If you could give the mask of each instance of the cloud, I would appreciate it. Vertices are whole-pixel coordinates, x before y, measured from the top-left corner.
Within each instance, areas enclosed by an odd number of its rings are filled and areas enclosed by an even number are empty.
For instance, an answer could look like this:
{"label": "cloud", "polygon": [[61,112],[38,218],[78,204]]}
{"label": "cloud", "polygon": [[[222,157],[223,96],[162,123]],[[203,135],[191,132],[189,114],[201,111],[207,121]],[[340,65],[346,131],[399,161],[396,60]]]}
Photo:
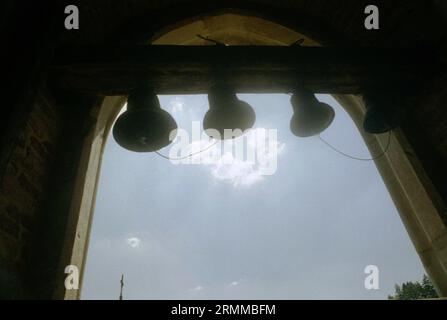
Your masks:
{"label": "cloud", "polygon": [[219,180],[230,182],[234,187],[241,186],[250,186],[254,184],[263,180],[264,178],[259,167],[251,163],[234,158],[231,154],[224,154],[220,160],[213,165],[211,170],[213,177]]}
{"label": "cloud", "polygon": [[[260,143],[259,135],[266,129],[258,128],[247,133],[245,137],[241,137],[237,139],[224,142],[228,144],[228,149],[223,150],[234,150],[233,147],[237,149],[237,144],[245,142],[244,149],[245,156],[251,154],[256,155],[256,160],[246,159],[240,157],[232,152],[226,152],[219,158],[215,161],[207,161],[211,167],[211,173],[215,179],[231,183],[235,187],[241,186],[248,187],[264,180],[266,175],[270,175],[276,173],[277,159],[278,155],[284,151],[285,144],[275,140],[267,143],[269,147],[264,143]],[[209,153],[213,151],[211,149]]]}
{"label": "cloud", "polygon": [[139,248],[140,246],[141,240],[139,238],[135,237],[131,237],[131,238],[126,239],[127,244],[131,247],[134,248]]}
{"label": "cloud", "polygon": [[246,280],[245,278],[240,278],[240,279],[233,281],[227,285],[229,286],[227,287],[235,287],[239,286],[247,281]]}
{"label": "cloud", "polygon": [[250,186],[263,180],[266,175],[272,175],[276,172],[278,156],[284,150],[285,144],[277,141],[277,134],[275,129],[256,128],[237,138],[220,141],[221,140],[212,141],[204,134],[190,142],[190,138],[189,133],[180,131],[175,141],[175,145],[170,150],[171,161],[176,164],[201,164],[209,167],[212,175],[217,180],[231,183],[234,187],[243,186]]}
{"label": "cloud", "polygon": [[201,285],[198,286],[191,289],[189,290],[193,292],[202,291],[204,289]]}

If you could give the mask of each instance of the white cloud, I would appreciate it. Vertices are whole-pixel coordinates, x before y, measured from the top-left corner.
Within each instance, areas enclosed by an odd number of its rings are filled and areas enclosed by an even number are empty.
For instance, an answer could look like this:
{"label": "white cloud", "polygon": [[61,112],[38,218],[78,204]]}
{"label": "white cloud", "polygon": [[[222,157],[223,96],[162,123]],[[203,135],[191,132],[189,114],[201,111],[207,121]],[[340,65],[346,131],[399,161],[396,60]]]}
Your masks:
{"label": "white cloud", "polygon": [[[241,159],[233,154],[228,152],[223,154],[220,158],[214,161],[208,161],[211,166],[211,173],[215,179],[231,183],[234,187],[242,186],[247,187],[264,180],[267,173],[271,171],[273,165],[276,172],[277,159],[278,155],[284,150],[285,144],[278,141],[273,142],[271,150],[263,143],[259,143],[258,133],[266,129],[260,128],[249,131],[244,138],[239,138],[235,140],[225,141],[230,146],[234,146],[239,143],[243,143],[245,138],[245,154],[256,154],[258,158],[254,162],[246,159]],[[213,151],[211,149],[209,153]]]}
{"label": "white cloud", "polygon": [[231,283],[228,284],[228,287],[236,287],[241,285],[246,282],[246,279],[242,278],[237,280],[231,282]]}
{"label": "white cloud", "polygon": [[131,247],[134,248],[139,248],[140,246],[141,240],[139,238],[135,237],[131,237],[131,238],[126,239],[127,244]]}
{"label": "white cloud", "polygon": [[266,175],[272,175],[276,172],[278,155],[284,150],[285,143],[277,142],[276,130],[267,130],[263,128],[259,128],[248,131],[244,136],[233,139],[212,142],[208,137],[204,135],[200,138],[188,143],[190,138],[187,132],[184,133],[181,139],[178,135],[175,145],[170,151],[170,156],[174,164],[201,164],[209,167],[212,175],[216,180],[231,183],[234,187],[243,186],[250,186],[263,180]]}
{"label": "white cloud", "polygon": [[235,158],[230,154],[224,154],[219,161],[213,164],[211,171],[214,178],[218,180],[226,181],[232,183],[234,187],[241,186],[250,186],[254,184],[263,180],[264,178],[259,167],[252,163]]}
{"label": "white cloud", "polygon": [[195,287],[189,290],[194,292],[201,291],[204,289],[204,288],[200,285],[196,287]]}

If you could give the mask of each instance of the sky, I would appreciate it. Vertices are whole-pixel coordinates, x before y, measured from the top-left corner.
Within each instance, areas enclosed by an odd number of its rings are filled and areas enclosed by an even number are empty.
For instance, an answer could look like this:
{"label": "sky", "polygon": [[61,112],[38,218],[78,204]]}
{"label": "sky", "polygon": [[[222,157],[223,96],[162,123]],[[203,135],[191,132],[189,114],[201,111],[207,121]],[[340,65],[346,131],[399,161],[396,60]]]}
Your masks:
{"label": "sky", "polygon": [[[194,157],[199,164],[174,163],[155,153],[134,153],[121,148],[110,135],[105,149],[81,295],[81,299],[118,299],[121,274],[124,274],[124,299],[385,299],[392,294],[396,283],[421,280],[424,270],[400,219],[396,209],[373,161],[357,161],[336,153],[316,137],[299,138],[290,133],[289,122],[293,113],[289,96],[284,94],[238,94],[239,98],[249,103],[255,110],[257,119],[252,131],[237,140],[247,150],[260,150],[250,137],[263,130],[277,129],[277,141],[265,150],[270,164],[276,159],[276,172],[266,176],[265,164],[232,157],[220,144],[197,140],[190,143],[200,150],[208,149]],[[335,110],[336,116],[332,125],[321,134],[331,145],[351,155],[366,158],[371,157],[354,123],[340,105],[330,95],[317,95],[318,99],[331,105]],[[185,95],[181,96],[159,96],[162,107],[174,117],[179,127],[191,133],[193,121],[202,121],[208,107],[207,95]],[[378,289],[367,290],[364,285],[367,265],[376,265],[379,271]],[[164,156],[169,156],[177,141],[160,151]]]}

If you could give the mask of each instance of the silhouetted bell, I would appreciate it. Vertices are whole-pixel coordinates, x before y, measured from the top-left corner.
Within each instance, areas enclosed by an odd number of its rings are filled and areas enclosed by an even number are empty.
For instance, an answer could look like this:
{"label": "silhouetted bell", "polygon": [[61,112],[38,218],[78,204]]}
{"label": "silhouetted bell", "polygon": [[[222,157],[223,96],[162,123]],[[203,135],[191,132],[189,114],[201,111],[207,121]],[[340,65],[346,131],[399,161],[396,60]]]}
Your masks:
{"label": "silhouetted bell", "polygon": [[332,123],[335,113],[332,107],[325,103],[318,101],[314,94],[306,90],[300,89],[293,94],[291,98],[291,103],[293,107],[294,113],[290,123],[290,129],[295,136],[302,137],[310,137],[321,133]]}
{"label": "silhouetted bell", "polygon": [[113,130],[113,136],[119,145],[128,150],[138,152],[150,152],[158,150],[170,144],[169,136],[172,131],[177,129],[177,124],[171,115],[167,112],[161,109],[157,95],[151,90],[147,88],[141,88],[131,91],[128,98],[127,109],[124,113],[120,115],[115,124]]}
{"label": "silhouetted bell", "polygon": [[239,135],[237,134],[233,137],[224,137],[224,129],[238,129],[245,131],[253,126],[256,118],[255,113],[251,106],[247,103],[238,99],[233,89],[227,85],[221,84],[212,87],[208,93],[209,109],[206,114],[203,123],[204,130],[208,135],[213,136],[211,131],[207,132],[208,129],[215,129],[220,133],[220,137],[213,137],[222,139],[230,138],[234,138]]}
{"label": "silhouetted bell", "polygon": [[397,105],[392,101],[393,97],[392,96],[386,97],[381,94],[377,94],[375,95],[364,95],[363,100],[366,107],[366,111],[363,124],[363,127],[366,132],[374,134],[379,134],[387,132],[395,128],[399,125],[399,121],[401,117],[399,108],[397,108]]}

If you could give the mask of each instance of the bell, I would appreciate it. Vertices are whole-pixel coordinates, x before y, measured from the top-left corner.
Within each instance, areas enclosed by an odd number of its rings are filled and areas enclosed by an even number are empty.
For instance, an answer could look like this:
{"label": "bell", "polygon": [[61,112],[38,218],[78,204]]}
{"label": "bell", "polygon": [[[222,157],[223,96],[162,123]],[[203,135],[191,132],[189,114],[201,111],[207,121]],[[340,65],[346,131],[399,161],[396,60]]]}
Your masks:
{"label": "bell", "polygon": [[363,124],[363,127],[366,132],[374,134],[379,134],[387,132],[395,128],[399,125],[399,121],[401,117],[399,109],[396,106],[392,101],[392,96],[386,97],[382,96],[375,94],[377,95],[364,95],[363,100],[366,107],[366,111]]}
{"label": "bell", "polygon": [[[223,84],[212,86],[208,95],[209,105],[209,109],[204,117],[203,128],[208,135],[213,138],[224,139],[235,138],[241,135],[244,131],[253,127],[256,117],[255,113],[252,107],[247,103],[238,99],[235,92],[230,86]],[[237,130],[232,132],[233,136],[225,136],[225,129]],[[213,129],[219,132],[220,136],[215,137],[210,129]]]}
{"label": "bell", "polygon": [[120,115],[113,127],[113,135],[117,143],[125,149],[136,152],[149,152],[156,151],[170,144],[175,135],[170,138],[171,132],[177,129],[177,124],[171,115],[161,108],[157,95],[152,90],[145,88],[139,88],[131,91],[128,98],[127,109],[124,113]]}
{"label": "bell", "polygon": [[332,107],[325,103],[318,101],[314,94],[306,90],[300,89],[293,94],[291,98],[291,103],[293,107],[294,113],[290,123],[290,129],[295,136],[302,137],[310,137],[321,133],[331,124],[335,116],[335,113]]}

